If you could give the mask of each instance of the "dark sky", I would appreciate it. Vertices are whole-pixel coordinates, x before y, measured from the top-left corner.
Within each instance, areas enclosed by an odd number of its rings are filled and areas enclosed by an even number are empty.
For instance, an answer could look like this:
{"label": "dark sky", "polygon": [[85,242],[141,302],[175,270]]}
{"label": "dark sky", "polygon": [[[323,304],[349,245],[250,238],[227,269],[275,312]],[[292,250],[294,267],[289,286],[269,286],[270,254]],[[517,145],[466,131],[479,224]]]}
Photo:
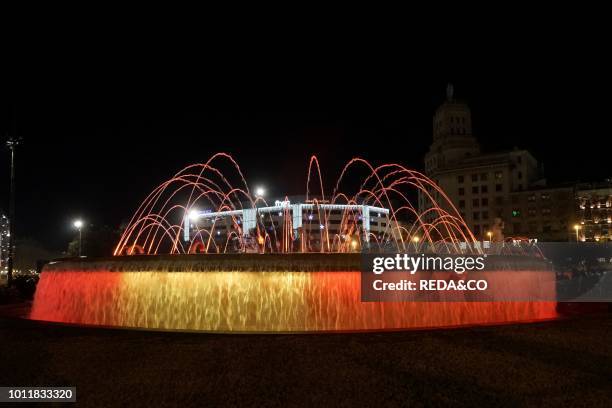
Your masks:
{"label": "dark sky", "polygon": [[[77,215],[95,224],[116,226],[130,215],[152,188],[189,163],[204,161],[217,151],[230,152],[238,161],[251,184],[265,184],[273,195],[302,194],[309,155],[318,154],[329,179],[335,179],[344,161],[358,155],[378,163],[396,161],[421,170],[423,156],[431,141],[431,119],[436,106],[443,101],[447,82],[454,82],[457,97],[466,100],[472,108],[475,134],[487,151],[517,147],[529,149],[544,164],[548,179],[554,182],[574,180],[599,180],[612,176],[609,156],[610,109],[603,76],[607,69],[584,57],[580,66],[569,66],[563,53],[554,56],[542,55],[536,50],[529,54],[513,54],[481,59],[467,64],[441,65],[443,69],[413,69],[415,64],[402,58],[377,61],[374,67],[356,61],[352,64],[317,63],[313,56],[307,61],[287,61],[270,68],[235,65],[227,69],[197,71],[178,62],[169,68],[124,64],[122,60],[81,61],[76,66],[35,66],[21,71],[1,96],[0,130],[4,141],[7,132],[15,132],[24,139],[17,158],[17,232],[20,237],[31,237],[53,249],[63,249],[73,234],[70,223]],[[0,155],[0,207],[8,211],[9,154],[5,147]]]}

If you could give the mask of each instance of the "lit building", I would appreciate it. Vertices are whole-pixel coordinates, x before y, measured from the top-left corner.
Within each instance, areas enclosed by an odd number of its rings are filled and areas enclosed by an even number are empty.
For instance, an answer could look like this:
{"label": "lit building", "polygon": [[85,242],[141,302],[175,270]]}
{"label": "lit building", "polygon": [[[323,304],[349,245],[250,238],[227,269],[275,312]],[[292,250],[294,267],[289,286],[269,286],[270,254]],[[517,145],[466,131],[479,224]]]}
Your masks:
{"label": "lit building", "polygon": [[576,189],[576,194],[578,217],[579,223],[575,225],[578,227],[577,236],[579,240],[588,241],[612,241],[612,179],[609,179],[604,182],[600,183],[579,184]]}
{"label": "lit building", "polygon": [[[292,245],[286,250],[293,251],[299,250],[295,245],[305,245],[300,250],[317,251],[321,249],[322,242],[337,244],[343,240],[360,238],[358,245],[353,244],[353,251],[361,248],[362,243],[380,242],[392,239],[397,232],[392,231],[388,209],[366,205],[353,205],[318,203],[292,203],[288,201],[276,201],[273,206],[250,208],[229,211],[213,212],[201,211],[193,213],[185,220],[183,240],[188,243],[197,238],[203,241],[211,239],[218,245],[227,245],[232,237],[235,243],[229,250],[237,250],[240,239],[249,240],[259,236],[267,235],[274,245]],[[287,244],[287,236],[291,236],[293,243]]]}
{"label": "lit building", "polygon": [[[433,142],[425,158],[425,173],[439,185],[456,207],[474,234],[479,238],[484,239],[494,224],[503,222],[505,236],[536,238],[549,241],[568,240],[573,232],[572,226],[575,219],[573,189],[562,187],[557,188],[547,187],[537,160],[526,150],[516,149],[504,152],[483,153],[478,142],[472,133],[471,113],[468,104],[455,100],[452,86],[448,85],[447,99],[437,110],[433,119]],[[419,196],[419,207],[423,212],[430,205],[423,193]]]}
{"label": "lit building", "polygon": [[9,220],[3,213],[0,217],[0,271],[4,271],[7,267],[9,247]]}

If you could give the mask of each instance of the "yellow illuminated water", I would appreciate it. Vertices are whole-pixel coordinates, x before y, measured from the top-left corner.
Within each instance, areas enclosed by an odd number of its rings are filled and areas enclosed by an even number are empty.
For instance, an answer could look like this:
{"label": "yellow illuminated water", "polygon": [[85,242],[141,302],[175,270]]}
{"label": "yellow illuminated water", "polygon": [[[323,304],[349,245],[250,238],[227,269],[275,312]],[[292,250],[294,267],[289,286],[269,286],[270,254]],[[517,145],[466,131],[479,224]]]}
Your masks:
{"label": "yellow illuminated water", "polygon": [[256,272],[243,271],[191,272],[141,271],[122,272],[65,270],[43,273],[36,294],[31,316],[35,319],[84,324],[161,329],[264,332],[393,329],[450,326],[535,320],[556,317],[554,302],[360,302],[360,272]]}

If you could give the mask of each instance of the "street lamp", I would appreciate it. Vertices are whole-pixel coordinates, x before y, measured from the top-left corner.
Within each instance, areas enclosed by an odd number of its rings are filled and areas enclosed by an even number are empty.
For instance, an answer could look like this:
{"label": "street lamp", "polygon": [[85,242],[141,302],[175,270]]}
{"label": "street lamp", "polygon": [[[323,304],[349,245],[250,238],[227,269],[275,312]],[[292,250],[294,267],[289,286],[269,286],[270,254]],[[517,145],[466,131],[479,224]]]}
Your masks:
{"label": "street lamp", "polygon": [[492,237],[492,232],[490,231],[489,232],[488,230],[487,235],[490,242]]}
{"label": "street lamp", "polygon": [[189,213],[189,219],[194,222],[198,220],[200,216],[200,212],[198,210],[194,209],[192,209]]}
{"label": "street lamp", "polygon": [[262,187],[260,186],[255,189],[255,195],[257,198],[262,197],[265,195],[265,189]]}
{"label": "street lamp", "polygon": [[83,221],[79,219],[78,219],[73,222],[73,226],[77,229],[79,233],[79,237],[78,256],[81,257],[82,249],[82,233]]}
{"label": "street lamp", "polygon": [[579,235],[580,225],[576,224],[575,223],[574,227],[576,234],[576,242],[579,242]]}

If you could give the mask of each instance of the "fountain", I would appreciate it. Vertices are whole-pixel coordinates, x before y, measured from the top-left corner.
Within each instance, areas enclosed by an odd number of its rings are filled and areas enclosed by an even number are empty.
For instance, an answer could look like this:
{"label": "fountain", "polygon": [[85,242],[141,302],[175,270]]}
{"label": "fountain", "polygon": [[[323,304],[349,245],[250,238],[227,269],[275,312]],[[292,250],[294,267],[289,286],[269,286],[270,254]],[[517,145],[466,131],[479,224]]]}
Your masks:
{"label": "fountain", "polygon": [[[353,159],[343,168],[331,194],[326,194],[318,160],[313,155],[308,166],[304,201],[296,203],[287,198],[268,204],[261,195],[253,195],[239,166],[229,154],[218,153],[204,163],[188,166],[154,189],[137,209],[116,246],[113,257],[102,259],[81,258],[58,260],[45,266],[37,289],[31,313],[33,319],[82,324],[160,329],[242,332],[281,332],[383,330],[531,321],[556,317],[554,301],[489,301],[385,302],[361,302],[361,253],[382,251],[451,254],[480,254],[485,250],[466,226],[458,211],[439,187],[424,175],[397,164],[386,164],[375,167],[363,159]],[[554,295],[554,285],[541,284],[552,274],[546,261],[531,249],[500,245],[492,257],[492,265],[505,270],[496,280],[511,279],[527,291],[535,288]],[[428,204],[420,209],[412,205],[416,193]],[[356,178],[360,182],[351,190]]]}

